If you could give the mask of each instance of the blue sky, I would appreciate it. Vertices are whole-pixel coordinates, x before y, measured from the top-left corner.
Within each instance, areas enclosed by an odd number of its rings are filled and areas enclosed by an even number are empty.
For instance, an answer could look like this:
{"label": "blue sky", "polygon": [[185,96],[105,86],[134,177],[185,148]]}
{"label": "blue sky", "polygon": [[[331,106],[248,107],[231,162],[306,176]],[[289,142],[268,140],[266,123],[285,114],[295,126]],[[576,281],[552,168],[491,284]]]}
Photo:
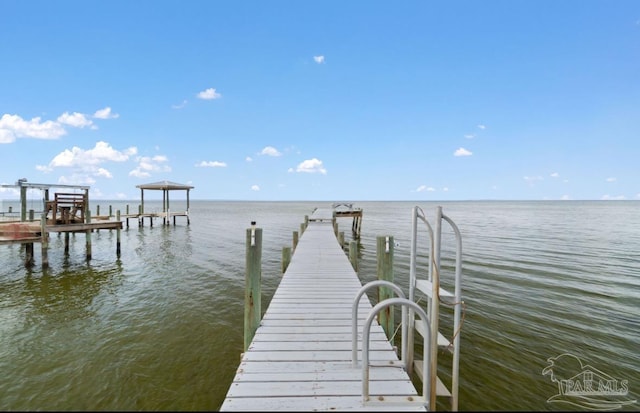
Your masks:
{"label": "blue sky", "polygon": [[[0,8],[0,184],[14,184],[20,177],[36,183],[91,185],[91,199],[139,199],[137,185],[166,180],[193,185],[191,199],[250,200],[483,200],[640,199],[640,2],[636,1],[335,1],[58,1],[2,0]],[[16,197],[5,187],[0,198]]]}

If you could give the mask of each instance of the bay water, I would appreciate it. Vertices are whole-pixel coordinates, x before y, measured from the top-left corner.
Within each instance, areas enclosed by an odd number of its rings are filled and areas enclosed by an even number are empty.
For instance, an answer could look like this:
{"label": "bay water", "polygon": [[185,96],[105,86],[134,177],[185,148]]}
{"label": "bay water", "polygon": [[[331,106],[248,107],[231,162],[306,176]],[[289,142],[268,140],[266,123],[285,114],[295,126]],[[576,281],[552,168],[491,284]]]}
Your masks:
{"label": "bay water", "polygon": [[[264,312],[281,278],[282,247],[292,246],[293,234],[316,207],[330,208],[333,202],[190,201],[190,225],[183,216],[176,219],[176,225],[163,226],[161,219],[140,228],[134,218],[121,232],[121,258],[116,258],[116,231],[103,230],[92,233],[92,259],[85,260],[85,234],[71,235],[69,255],[64,255],[64,236],[51,234],[48,269],[42,269],[38,243],[35,249],[35,266],[24,266],[25,253],[20,245],[0,245],[0,410],[217,410],[221,406],[239,364],[243,345],[245,236],[252,220],[263,230],[262,299]],[[438,206],[458,225],[462,235],[462,293],[465,307],[461,338],[459,410],[586,410],[584,406],[553,402],[560,389],[553,375],[543,374],[551,359],[568,353],[585,365],[628,387],[621,410],[640,410],[640,365],[640,201],[555,201],[379,202],[353,202],[363,213],[358,274],[363,283],[376,279],[376,241],[381,235],[394,237],[394,281],[408,293],[412,210],[417,205],[431,221]],[[442,270],[445,285],[453,273],[453,234],[444,224]],[[92,210],[99,204],[103,214],[111,207],[124,213],[127,201],[92,201]],[[351,237],[351,218],[338,218],[338,224],[348,241]],[[145,210],[161,209],[161,201],[146,201]],[[172,211],[186,208],[177,201],[173,201]]]}

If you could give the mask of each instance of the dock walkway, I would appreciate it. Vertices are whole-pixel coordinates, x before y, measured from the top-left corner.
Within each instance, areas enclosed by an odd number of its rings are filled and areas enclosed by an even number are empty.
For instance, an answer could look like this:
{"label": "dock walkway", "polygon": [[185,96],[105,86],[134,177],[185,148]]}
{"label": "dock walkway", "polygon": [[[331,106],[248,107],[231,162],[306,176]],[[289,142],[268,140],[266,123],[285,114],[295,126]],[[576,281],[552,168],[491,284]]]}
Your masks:
{"label": "dock walkway", "polygon": [[394,411],[426,411],[425,407],[382,327],[374,320],[371,329],[369,348],[369,401],[363,402],[362,328],[373,306],[365,293],[358,306],[358,364],[354,367],[352,360],[352,311],[353,303],[362,286],[354,269],[335,236],[332,220],[332,210],[320,209],[314,211],[299,241],[289,264],[247,351],[242,355],[240,364],[220,411],[288,410],[293,411],[379,410]]}

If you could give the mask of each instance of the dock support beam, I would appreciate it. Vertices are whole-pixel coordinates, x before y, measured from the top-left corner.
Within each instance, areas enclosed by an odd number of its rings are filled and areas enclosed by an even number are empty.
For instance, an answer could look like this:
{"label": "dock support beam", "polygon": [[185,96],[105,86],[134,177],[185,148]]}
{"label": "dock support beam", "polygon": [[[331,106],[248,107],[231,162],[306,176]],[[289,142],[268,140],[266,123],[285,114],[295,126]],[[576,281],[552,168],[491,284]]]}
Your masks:
{"label": "dock support beam", "polygon": [[[393,264],[394,246],[393,237],[389,236],[379,236],[377,239],[377,273],[378,279],[393,283],[394,279]],[[394,331],[394,311],[392,306],[386,308],[379,313],[379,323],[383,328],[388,338],[393,341]],[[381,302],[393,296],[390,288],[381,285],[378,290],[378,302]]]}
{"label": "dock support beam", "polygon": [[357,241],[351,241],[349,244],[349,258],[353,268],[357,273],[358,271],[358,259],[357,255],[358,245]]}
{"label": "dock support beam", "polygon": [[[119,226],[117,229],[116,254],[119,259],[121,255],[121,229]],[[121,221],[121,217],[120,210],[116,210],[116,219],[117,221]],[[111,210],[110,213],[111,215]]]}
{"label": "dock support beam", "polygon": [[46,230],[46,215],[42,213],[41,222],[41,250],[42,264],[42,268],[45,269],[49,267],[48,252],[48,237],[49,239],[48,233]]}
{"label": "dock support beam", "polygon": [[282,273],[284,274],[290,263],[292,255],[292,251],[291,247],[283,247],[282,254]]}
{"label": "dock support beam", "polygon": [[[92,246],[91,235],[92,231],[90,230],[86,230],[86,261],[90,261],[92,257]],[[90,210],[87,210],[86,222],[91,224],[91,215]]]}
{"label": "dock support beam", "polygon": [[244,336],[244,351],[247,351],[252,341],[261,320],[261,272],[262,238],[262,228],[255,228],[255,221],[251,221],[251,228],[247,229],[246,236],[246,263],[245,286]]}

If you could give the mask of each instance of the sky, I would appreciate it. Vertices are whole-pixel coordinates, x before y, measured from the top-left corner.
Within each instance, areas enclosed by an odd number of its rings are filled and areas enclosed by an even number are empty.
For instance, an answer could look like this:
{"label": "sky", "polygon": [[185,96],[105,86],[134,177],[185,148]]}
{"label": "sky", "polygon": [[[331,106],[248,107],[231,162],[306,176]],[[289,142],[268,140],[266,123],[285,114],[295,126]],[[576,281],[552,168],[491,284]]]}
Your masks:
{"label": "sky", "polygon": [[[640,200],[640,2],[619,0],[397,1],[196,1],[65,1],[1,0],[0,5],[0,184],[12,185],[22,177],[33,183],[90,186],[90,199],[138,200],[138,185],[166,180],[193,186],[190,199],[266,201],[521,200]],[[16,190],[0,187],[0,199],[15,199]]]}

